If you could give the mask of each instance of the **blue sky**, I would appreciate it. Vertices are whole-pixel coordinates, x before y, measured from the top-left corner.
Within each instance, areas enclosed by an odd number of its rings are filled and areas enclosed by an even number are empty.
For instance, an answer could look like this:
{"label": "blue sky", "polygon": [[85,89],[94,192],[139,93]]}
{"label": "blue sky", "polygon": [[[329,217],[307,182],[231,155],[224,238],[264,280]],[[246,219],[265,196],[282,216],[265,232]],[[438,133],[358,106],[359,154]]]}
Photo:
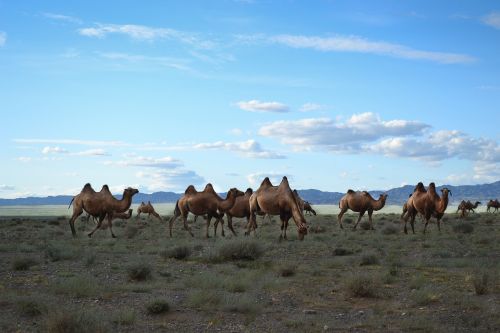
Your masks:
{"label": "blue sky", "polygon": [[500,117],[500,5],[492,1],[226,1],[116,1],[0,1],[0,106],[3,126],[0,135],[1,150],[0,197],[9,198],[35,195],[76,194],[87,181],[98,188],[106,182],[118,193],[126,185],[136,186],[143,192],[182,191],[190,184],[200,187],[211,181],[220,192],[232,187],[257,187],[266,175],[277,181],[286,174],[294,188],[339,191],[354,189],[387,189],[420,181],[455,185],[493,182],[500,179],[499,121]]}

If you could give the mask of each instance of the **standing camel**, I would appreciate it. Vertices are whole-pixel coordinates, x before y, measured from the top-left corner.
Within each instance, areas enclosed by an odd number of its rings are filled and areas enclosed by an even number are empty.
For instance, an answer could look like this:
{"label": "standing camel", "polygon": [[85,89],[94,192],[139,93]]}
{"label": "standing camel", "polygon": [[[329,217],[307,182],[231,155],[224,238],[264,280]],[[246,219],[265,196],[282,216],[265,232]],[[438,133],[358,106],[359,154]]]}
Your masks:
{"label": "standing camel", "polygon": [[487,212],[490,212],[490,209],[493,208],[494,208],[494,213],[497,212],[500,207],[500,201],[499,203],[498,199],[494,199],[496,200],[489,200],[489,202],[487,204]]}
{"label": "standing camel", "polygon": [[195,215],[207,215],[206,237],[209,238],[209,228],[212,217],[216,217],[216,219],[221,219],[226,211],[230,209],[234,204],[237,197],[245,194],[235,188],[232,188],[228,191],[226,199],[220,198],[215,192],[211,184],[208,184],[202,192],[197,192],[194,186],[190,185],[186,190],[184,196],[179,199],[176,203],[174,214],[169,221],[169,229],[170,237],[172,237],[172,228],[173,224],[178,217],[181,216],[183,220],[185,229],[194,237],[194,235],[187,224],[187,216],[190,212]]}
{"label": "standing camel", "polygon": [[136,218],[139,218],[141,213],[148,214],[148,218],[152,217],[150,216],[152,215],[162,221],[161,217],[160,216],[155,210],[149,200],[147,204],[146,204],[143,202],[141,202],[141,203],[137,209],[137,214]]}
{"label": "standing camel", "polygon": [[411,218],[410,222],[412,228],[412,232],[415,233],[414,228],[414,221],[417,214],[421,214],[425,220],[424,233],[426,233],[427,226],[431,217],[436,217],[437,221],[438,229],[440,232],[440,221],[448,205],[448,196],[452,192],[446,188],[441,189],[442,197],[439,197],[436,192],[435,184],[431,182],[426,192],[426,190],[420,182],[415,191],[407,202],[408,210],[404,219],[405,221],[404,232],[407,233],[407,228],[406,226],[408,218]]}
{"label": "standing camel", "polygon": [[96,230],[100,228],[103,220],[107,215],[108,224],[112,237],[116,238],[112,230],[112,221],[114,214],[122,213],[128,210],[132,202],[132,197],[140,191],[137,190],[130,187],[124,190],[123,195],[121,200],[118,200],[105,191],[97,192],[94,191],[89,183],[87,183],[79,194],[72,199],[69,205],[70,207],[73,202],[73,214],[69,221],[73,237],[76,237],[76,231],[74,225],[74,221],[82,214],[84,210],[93,216],[98,216],[99,220],[95,228],[88,235],[90,238]]}
{"label": "standing camel", "polygon": [[267,176],[262,182],[259,188],[251,196],[249,200],[250,212],[250,220],[247,228],[246,235],[250,234],[251,229],[256,230],[256,213],[262,213],[272,215],[279,215],[281,222],[281,230],[280,239],[287,239],[286,232],[289,219],[292,217],[297,227],[299,240],[302,240],[307,233],[307,223],[299,206],[298,202],[289,185],[287,177],[284,176],[279,186],[273,186]]}
{"label": "standing camel", "polygon": [[[248,226],[250,218],[250,213],[249,200],[254,191],[249,187],[245,192],[243,196],[238,196],[235,201],[234,205],[228,210],[227,210],[225,214],[227,217],[228,223],[228,227],[232,232],[234,236],[238,236],[234,230],[232,222],[232,217],[242,218],[246,218]],[[215,235],[217,231],[217,227],[219,220],[217,220],[214,225],[215,229],[214,234]],[[222,236],[224,236],[223,222],[222,224]]]}
{"label": "standing camel", "polygon": [[341,199],[339,203],[340,212],[338,216],[338,219],[340,227],[343,228],[342,222],[342,218],[346,211],[350,209],[355,212],[359,212],[359,217],[353,228],[355,230],[358,224],[365,212],[368,212],[369,219],[370,225],[371,230],[374,230],[372,219],[373,211],[377,211],[383,208],[386,202],[387,194],[381,194],[378,200],[373,199],[373,198],[367,191],[360,192],[349,189],[345,195]]}

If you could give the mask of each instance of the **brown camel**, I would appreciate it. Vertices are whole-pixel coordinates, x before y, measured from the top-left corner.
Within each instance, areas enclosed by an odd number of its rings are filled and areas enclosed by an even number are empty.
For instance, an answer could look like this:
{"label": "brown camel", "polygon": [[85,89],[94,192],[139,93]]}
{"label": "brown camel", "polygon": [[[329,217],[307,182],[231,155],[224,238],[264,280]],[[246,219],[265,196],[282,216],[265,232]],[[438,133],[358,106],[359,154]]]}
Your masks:
{"label": "brown camel", "polygon": [[478,201],[476,201],[473,205],[469,200],[465,201],[463,199],[458,208],[459,211],[460,209],[460,217],[464,217],[466,214],[466,212],[470,212],[471,210],[474,214],[475,213],[474,209],[475,209],[482,203]]}
{"label": "brown camel", "polygon": [[489,202],[487,204],[487,212],[490,212],[490,209],[493,208],[494,208],[494,213],[497,212],[500,207],[500,201],[499,203],[498,199],[494,199],[496,200],[489,200]]}
{"label": "brown camel", "polygon": [[[227,217],[229,230],[230,229],[234,236],[238,236],[234,230],[232,222],[232,217],[241,218],[246,218],[248,226],[250,218],[250,212],[249,201],[250,197],[253,193],[253,190],[249,187],[245,192],[243,196],[238,196],[235,201],[234,205],[228,210],[225,213]],[[214,236],[217,231],[217,227],[219,220],[215,221],[215,229]],[[222,237],[224,235],[223,223],[222,225]]]}
{"label": "brown camel", "polygon": [[342,222],[342,218],[346,211],[350,209],[355,212],[359,212],[359,217],[353,228],[355,230],[358,224],[365,212],[368,212],[369,220],[371,229],[374,230],[372,219],[373,211],[377,211],[383,208],[386,202],[387,194],[381,194],[378,200],[373,199],[373,198],[368,192],[364,191],[361,192],[359,191],[356,192],[350,189],[345,194],[341,199],[339,203],[340,212],[338,216],[338,219],[340,227],[343,228]]}
{"label": "brown camel", "polygon": [[73,236],[76,237],[76,231],[74,225],[74,221],[82,214],[84,210],[93,216],[98,216],[99,220],[97,226],[88,235],[90,238],[96,230],[100,228],[103,220],[107,215],[108,224],[112,237],[116,237],[112,230],[112,221],[114,214],[122,213],[128,210],[132,202],[132,196],[139,192],[137,189],[129,188],[125,189],[121,200],[118,200],[105,191],[95,192],[89,183],[87,183],[79,194],[72,199],[69,206],[73,203],[73,214],[69,222]]}
{"label": "brown camel", "polygon": [[448,204],[448,196],[452,192],[446,188],[441,189],[442,197],[439,197],[436,192],[435,184],[432,181],[426,191],[421,182],[418,184],[414,192],[407,202],[408,211],[405,217],[405,221],[404,232],[407,233],[407,222],[408,218],[411,218],[410,222],[412,228],[412,232],[415,233],[414,228],[414,221],[417,214],[421,214],[425,220],[424,233],[426,233],[427,226],[431,217],[435,217],[437,220],[438,229],[440,232],[440,221],[443,216]]}
{"label": "brown camel", "polygon": [[141,203],[137,209],[137,214],[136,218],[139,218],[141,213],[148,214],[148,218],[152,217],[150,216],[152,215],[162,221],[161,217],[160,216],[155,210],[149,200],[147,204],[146,204],[143,202],[141,202]]}
{"label": "brown camel", "polygon": [[305,201],[304,203],[304,207],[305,215],[312,215],[316,216],[317,215],[315,210],[312,207],[310,203],[311,202]]}
{"label": "brown camel", "polygon": [[245,194],[235,188],[232,188],[228,191],[226,199],[223,199],[218,196],[211,184],[208,184],[202,192],[197,192],[194,186],[190,185],[186,190],[184,196],[179,199],[176,203],[174,214],[169,221],[169,233],[172,238],[172,227],[175,220],[180,216],[181,216],[184,222],[184,228],[193,236],[194,236],[187,224],[187,216],[190,212],[195,215],[207,215],[206,237],[209,238],[208,232],[212,216],[219,220],[222,219],[225,212],[233,206],[237,197]]}
{"label": "brown camel", "polygon": [[292,218],[297,226],[299,240],[302,240],[307,233],[307,224],[297,200],[289,185],[287,177],[284,176],[279,186],[273,186],[267,176],[262,182],[259,188],[251,196],[249,200],[250,212],[250,220],[245,234],[249,235],[251,229],[256,230],[256,214],[260,212],[271,215],[279,215],[282,223],[281,230],[280,239],[287,239],[286,232],[289,219]]}

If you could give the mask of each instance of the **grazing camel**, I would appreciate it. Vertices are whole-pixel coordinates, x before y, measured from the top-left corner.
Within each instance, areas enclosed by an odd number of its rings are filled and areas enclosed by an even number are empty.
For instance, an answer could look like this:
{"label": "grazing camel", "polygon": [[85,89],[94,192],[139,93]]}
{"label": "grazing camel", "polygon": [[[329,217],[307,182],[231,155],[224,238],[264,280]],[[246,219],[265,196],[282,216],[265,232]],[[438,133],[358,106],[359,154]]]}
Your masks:
{"label": "grazing camel", "polygon": [[112,237],[116,238],[112,230],[112,220],[114,215],[125,212],[129,209],[132,202],[132,197],[139,192],[138,190],[130,187],[124,190],[123,195],[121,200],[118,200],[105,191],[95,192],[89,183],[87,183],[79,194],[72,199],[68,208],[69,208],[73,202],[73,213],[69,222],[73,236],[76,237],[76,231],[74,226],[74,222],[83,212],[85,210],[93,216],[97,216],[99,219],[98,223],[94,229],[88,235],[90,238],[96,230],[100,228],[103,220],[107,215],[108,224]]}
{"label": "grazing camel", "polygon": [[358,224],[365,212],[368,212],[369,219],[370,225],[371,230],[374,230],[372,219],[373,211],[377,211],[383,208],[385,205],[387,194],[381,194],[378,200],[373,199],[373,198],[368,192],[364,191],[361,192],[359,191],[356,192],[350,189],[349,189],[339,202],[340,213],[338,215],[339,226],[343,229],[342,218],[346,211],[350,209],[355,212],[359,212],[359,217],[353,228],[355,230]]}
{"label": "grazing camel", "polygon": [[448,204],[448,195],[451,195],[451,191],[446,188],[441,189],[442,196],[437,195],[435,185],[432,181],[426,191],[421,182],[418,184],[414,192],[407,202],[408,211],[405,217],[405,221],[404,232],[407,233],[407,219],[411,217],[410,221],[413,233],[415,233],[414,228],[414,221],[417,214],[421,214],[425,220],[424,233],[426,233],[427,226],[431,217],[435,217],[437,220],[438,229],[440,232],[440,221],[443,216]]}
{"label": "grazing camel", "polygon": [[311,204],[307,201],[304,202],[304,207],[305,215],[312,215],[316,216],[317,215],[315,210],[312,208]]}
{"label": "grazing camel", "polygon": [[303,213],[304,213],[304,211],[306,216],[309,212],[309,215],[316,215],[316,212],[312,208],[310,203],[302,199],[298,193],[298,191],[297,190],[293,190],[294,195],[296,199],[298,202],[299,206]]}
{"label": "grazing camel", "polygon": [[499,203],[498,199],[494,199],[496,200],[489,200],[489,202],[487,204],[487,212],[490,212],[490,209],[493,208],[494,208],[494,213],[497,212],[500,207],[500,201]]}
{"label": "grazing camel", "polygon": [[[228,210],[224,213],[227,217],[228,223],[228,227],[232,232],[234,236],[238,236],[237,235],[233,227],[232,220],[233,217],[240,218],[246,218],[248,224],[250,219],[250,215],[249,200],[254,191],[249,187],[245,192],[243,196],[238,196],[235,201],[234,205]],[[214,229],[215,227],[214,235],[216,235],[219,219],[215,222]],[[222,227],[222,236],[224,236],[223,222],[221,223]]]}
{"label": "grazing camel", "polygon": [[149,200],[147,204],[146,204],[143,202],[141,202],[141,203],[137,209],[137,214],[136,218],[139,218],[141,213],[148,214],[148,218],[152,217],[150,216],[152,215],[162,221],[161,217],[160,216],[155,210]]}
{"label": "grazing camel", "polygon": [[220,198],[216,193],[211,184],[208,184],[202,192],[197,192],[194,186],[190,185],[186,190],[184,196],[179,199],[176,203],[174,214],[169,221],[169,229],[170,237],[172,237],[172,228],[173,224],[178,217],[181,216],[183,220],[185,229],[194,237],[194,235],[187,224],[187,216],[190,212],[195,215],[207,215],[206,237],[209,238],[208,232],[212,216],[217,219],[221,219],[226,211],[230,209],[234,204],[237,197],[245,194],[235,188],[232,188],[228,191],[226,199]]}
{"label": "grazing camel", "polygon": [[281,230],[280,239],[287,239],[286,232],[289,219],[292,218],[297,226],[299,240],[303,240],[307,232],[307,224],[297,200],[289,185],[287,177],[284,176],[279,186],[273,186],[267,176],[262,182],[259,188],[251,196],[249,200],[250,216],[250,220],[245,235],[249,235],[251,229],[256,230],[256,214],[260,212],[271,215],[279,215],[282,223]]}
{"label": "grazing camel", "polygon": [[466,212],[470,212],[471,210],[474,214],[475,213],[474,209],[475,209],[482,203],[478,201],[477,201],[473,204],[468,200],[469,201],[465,201],[463,200],[460,204],[458,208],[459,211],[460,209],[460,217],[464,217]]}

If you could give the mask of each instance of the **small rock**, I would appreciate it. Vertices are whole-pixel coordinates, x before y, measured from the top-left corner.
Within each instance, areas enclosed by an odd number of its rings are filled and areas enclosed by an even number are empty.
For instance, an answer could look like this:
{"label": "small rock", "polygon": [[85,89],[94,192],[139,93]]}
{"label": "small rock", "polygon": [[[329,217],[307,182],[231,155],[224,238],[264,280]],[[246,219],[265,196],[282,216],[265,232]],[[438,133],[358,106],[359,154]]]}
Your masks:
{"label": "small rock", "polygon": [[310,309],[307,309],[303,310],[303,313],[306,314],[316,314],[317,312],[316,310]]}

